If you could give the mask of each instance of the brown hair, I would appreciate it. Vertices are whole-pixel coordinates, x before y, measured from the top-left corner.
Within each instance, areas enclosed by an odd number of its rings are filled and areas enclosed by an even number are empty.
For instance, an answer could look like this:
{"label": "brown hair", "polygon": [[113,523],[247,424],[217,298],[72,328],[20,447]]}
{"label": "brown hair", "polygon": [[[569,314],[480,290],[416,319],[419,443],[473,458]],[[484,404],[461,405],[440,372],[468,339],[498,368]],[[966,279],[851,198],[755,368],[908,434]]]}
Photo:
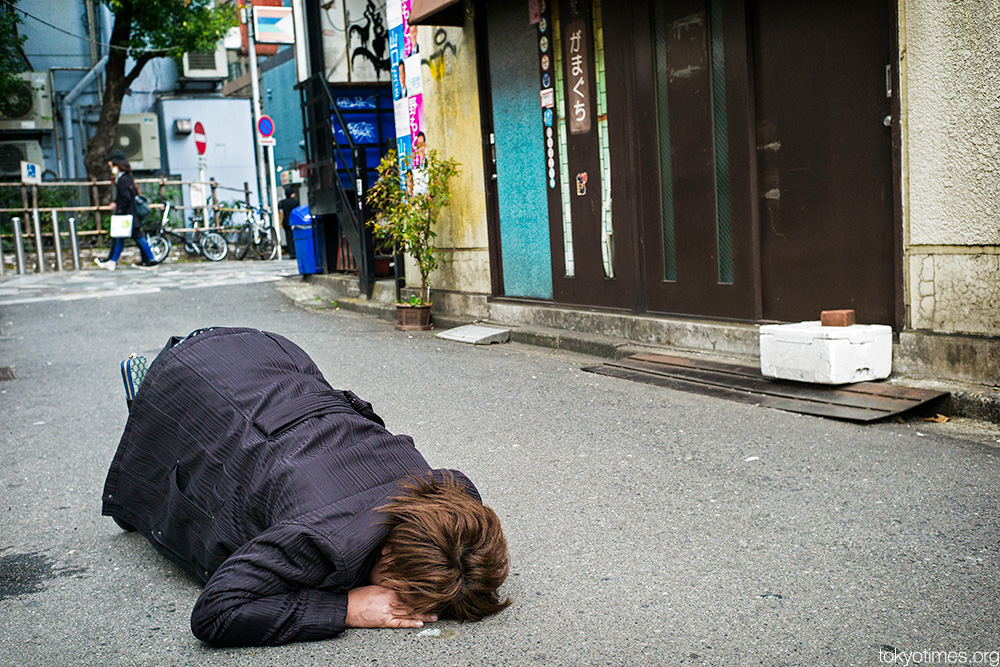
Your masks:
{"label": "brown hair", "polygon": [[508,575],[509,567],[506,543],[497,514],[468,494],[449,472],[439,481],[432,477],[411,479],[404,482],[404,493],[378,510],[388,515],[389,530],[377,568],[385,576],[382,585],[395,590],[402,605],[415,614],[435,613],[463,621],[476,621],[502,610],[512,603],[510,599],[500,600],[497,591]]}
{"label": "brown hair", "polygon": [[119,168],[123,173],[131,173],[131,166],[128,160],[122,155],[113,155],[109,157],[108,162]]}

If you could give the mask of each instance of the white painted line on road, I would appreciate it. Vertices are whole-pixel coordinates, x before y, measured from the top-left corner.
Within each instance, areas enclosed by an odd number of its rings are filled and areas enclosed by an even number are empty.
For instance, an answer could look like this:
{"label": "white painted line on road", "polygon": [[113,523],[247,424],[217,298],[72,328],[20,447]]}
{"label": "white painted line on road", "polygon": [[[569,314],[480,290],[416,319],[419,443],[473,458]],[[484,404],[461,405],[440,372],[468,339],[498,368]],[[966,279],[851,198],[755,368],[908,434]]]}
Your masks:
{"label": "white painted line on road", "polygon": [[236,285],[253,284],[265,282],[273,282],[281,279],[280,277],[266,276],[251,278],[227,279],[215,279],[207,281],[203,283],[186,285],[178,285],[177,289],[195,289],[207,287]]}
{"label": "white painted line on road", "polygon": [[161,291],[160,288],[134,288],[127,291],[109,291],[95,292],[84,294],[72,294],[66,295],[62,294],[38,297],[32,297],[20,299],[4,299],[0,301],[0,305],[12,305],[56,301],[69,301],[107,297],[118,296],[129,296],[141,294],[148,294]]}

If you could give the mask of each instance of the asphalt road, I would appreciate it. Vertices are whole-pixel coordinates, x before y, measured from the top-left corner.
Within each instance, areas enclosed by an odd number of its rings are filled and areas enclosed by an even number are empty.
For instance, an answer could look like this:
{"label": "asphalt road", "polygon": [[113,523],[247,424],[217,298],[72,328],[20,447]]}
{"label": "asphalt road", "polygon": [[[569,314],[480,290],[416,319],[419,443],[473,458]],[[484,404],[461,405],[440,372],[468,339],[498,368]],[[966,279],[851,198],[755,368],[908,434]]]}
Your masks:
{"label": "asphalt road", "polygon": [[[216,665],[892,665],[925,651],[965,652],[965,664],[1000,664],[1000,433],[969,423],[892,422],[865,426],[794,415],[580,372],[593,359],[514,344],[474,347],[394,330],[388,322],[337,310],[314,310],[297,305],[280,290],[294,291],[294,278],[281,283],[227,284],[104,297],[0,304],[0,366],[11,366],[17,378],[0,384],[0,664],[21,666]],[[311,354],[330,382],[371,401],[392,431],[410,433],[432,465],[458,468],[468,474],[501,517],[511,547],[512,573],[503,591],[516,601],[506,612],[478,624],[436,623],[437,637],[415,631],[349,631],[334,640],[272,648],[212,649],[191,635],[188,617],[200,588],[136,534],[125,534],[99,512],[102,483],[126,419],[118,362],[133,351],[153,357],[169,336],[212,325],[253,326],[286,335]]]}

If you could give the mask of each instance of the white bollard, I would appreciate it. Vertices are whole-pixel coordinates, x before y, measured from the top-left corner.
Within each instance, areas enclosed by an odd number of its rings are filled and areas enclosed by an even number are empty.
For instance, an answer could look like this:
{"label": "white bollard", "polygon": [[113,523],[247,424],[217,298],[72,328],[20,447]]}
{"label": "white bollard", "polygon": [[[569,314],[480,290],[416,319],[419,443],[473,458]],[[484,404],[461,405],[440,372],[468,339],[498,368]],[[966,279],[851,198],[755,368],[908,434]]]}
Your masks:
{"label": "white bollard", "polygon": [[56,271],[59,272],[63,271],[63,262],[59,224],[58,219],[58,213],[55,209],[51,210],[53,230],[54,245],[56,256]]}
{"label": "white bollard", "polygon": [[70,217],[68,221],[70,242],[71,246],[74,270],[80,270],[80,260],[78,242],[75,221],[75,217]]}
{"label": "white bollard", "polygon": [[23,241],[23,233],[21,225],[21,218],[16,216],[11,219],[14,230],[15,252],[16,270],[18,275],[25,275],[25,263]]}

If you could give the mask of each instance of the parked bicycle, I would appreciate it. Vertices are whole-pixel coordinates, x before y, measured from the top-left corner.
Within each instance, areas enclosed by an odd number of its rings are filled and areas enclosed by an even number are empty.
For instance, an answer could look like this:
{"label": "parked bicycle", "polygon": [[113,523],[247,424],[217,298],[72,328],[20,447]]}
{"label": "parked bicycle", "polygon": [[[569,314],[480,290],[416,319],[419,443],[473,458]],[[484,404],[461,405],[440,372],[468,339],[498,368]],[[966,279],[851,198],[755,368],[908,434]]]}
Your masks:
{"label": "parked bicycle", "polygon": [[159,221],[154,230],[146,235],[155,263],[162,262],[168,255],[172,246],[171,239],[182,244],[188,253],[201,255],[212,261],[220,261],[228,255],[228,244],[225,238],[217,232],[199,229],[197,218],[192,220],[193,230],[181,232],[175,231],[170,224],[170,216],[171,204],[168,200],[163,205],[163,211]]}
{"label": "parked bicycle", "polygon": [[277,255],[278,243],[276,231],[271,221],[270,211],[266,208],[246,206],[246,212],[247,220],[239,230],[236,239],[235,257],[241,260],[248,256],[258,259],[267,260],[273,259]]}

